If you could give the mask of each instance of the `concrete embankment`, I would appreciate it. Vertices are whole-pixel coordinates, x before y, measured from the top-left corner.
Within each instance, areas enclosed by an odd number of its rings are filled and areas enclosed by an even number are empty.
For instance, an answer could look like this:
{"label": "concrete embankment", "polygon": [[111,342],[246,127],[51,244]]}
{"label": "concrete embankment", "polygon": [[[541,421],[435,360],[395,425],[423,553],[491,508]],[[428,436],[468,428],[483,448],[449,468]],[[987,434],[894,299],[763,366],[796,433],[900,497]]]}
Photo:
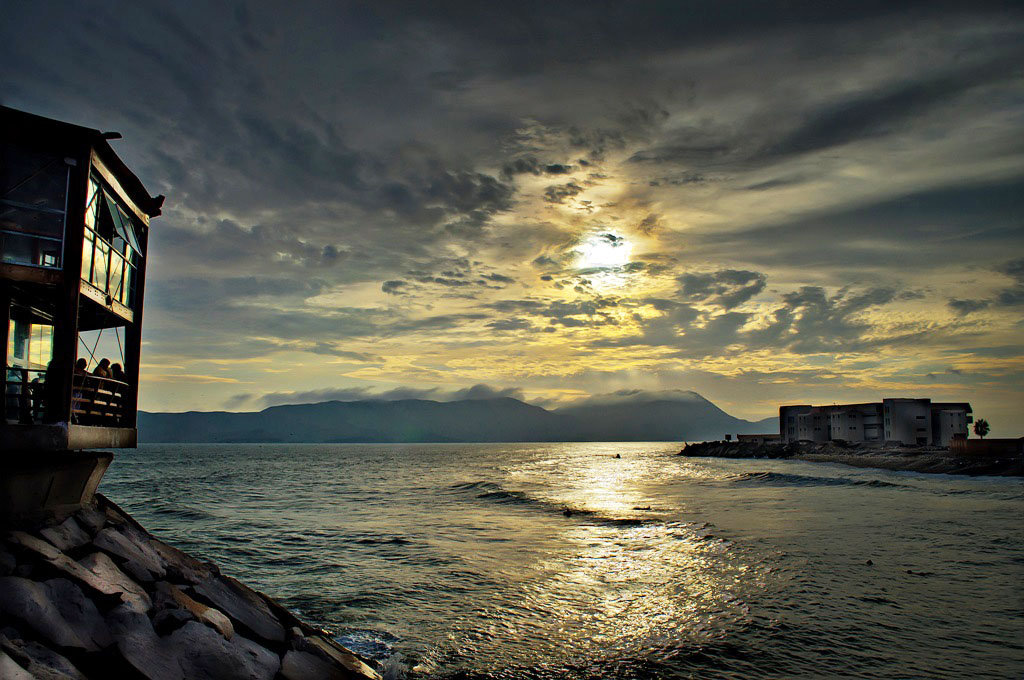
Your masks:
{"label": "concrete embankment", "polygon": [[334,642],[328,634],[305,623],[270,598],[219,572],[217,566],[194,558],[158,540],[114,504],[97,493],[94,503],[63,519],[32,530],[7,530],[0,541],[0,678],[15,680],[27,679],[142,678],[149,680],[252,680],[381,679],[370,663]]}
{"label": "concrete embankment", "polygon": [[1019,456],[992,457],[988,456],[961,456],[953,454],[947,449],[935,447],[877,447],[861,444],[848,445],[803,443],[787,444],[759,444],[743,442],[724,442],[719,441],[687,444],[679,455],[690,457],[796,459],[811,462],[839,463],[859,467],[877,468],[898,471],[947,474],[1011,476],[1024,476],[1024,460]]}

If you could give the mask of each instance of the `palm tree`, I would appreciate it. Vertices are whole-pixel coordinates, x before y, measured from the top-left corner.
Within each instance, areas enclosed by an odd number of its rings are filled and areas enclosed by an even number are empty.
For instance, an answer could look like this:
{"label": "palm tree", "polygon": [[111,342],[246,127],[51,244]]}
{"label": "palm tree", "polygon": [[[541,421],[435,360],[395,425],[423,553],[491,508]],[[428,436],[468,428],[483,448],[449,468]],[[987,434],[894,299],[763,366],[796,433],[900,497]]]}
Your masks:
{"label": "palm tree", "polygon": [[982,439],[989,433],[990,427],[986,419],[978,419],[974,425],[974,433]]}

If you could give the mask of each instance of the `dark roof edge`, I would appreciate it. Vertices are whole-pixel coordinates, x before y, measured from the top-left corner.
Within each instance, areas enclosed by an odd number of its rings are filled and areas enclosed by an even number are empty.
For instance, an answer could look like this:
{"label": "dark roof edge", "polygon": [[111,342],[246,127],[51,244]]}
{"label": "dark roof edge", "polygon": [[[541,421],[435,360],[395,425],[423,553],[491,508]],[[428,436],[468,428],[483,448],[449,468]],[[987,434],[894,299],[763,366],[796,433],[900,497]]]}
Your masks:
{"label": "dark roof edge", "polygon": [[112,138],[110,133],[49,118],[4,106],[0,106],[0,129],[7,131],[17,131],[20,137],[32,137],[38,135],[45,135],[50,139],[57,137],[56,141],[79,142],[91,147],[115,176],[129,196],[141,210],[151,217],[160,215],[164,199],[162,195],[152,197],[141,181],[120,158],[108,142],[108,138]]}

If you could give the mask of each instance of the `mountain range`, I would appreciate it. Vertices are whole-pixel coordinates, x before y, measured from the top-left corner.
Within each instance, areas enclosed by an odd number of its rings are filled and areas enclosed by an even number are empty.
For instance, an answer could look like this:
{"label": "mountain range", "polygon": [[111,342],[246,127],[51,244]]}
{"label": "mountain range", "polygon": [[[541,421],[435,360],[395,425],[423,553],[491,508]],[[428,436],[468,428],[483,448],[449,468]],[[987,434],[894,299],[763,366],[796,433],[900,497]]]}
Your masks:
{"label": "mountain range", "polygon": [[342,401],[273,406],[258,412],[211,412],[153,413],[140,411],[137,418],[140,442],[324,443],[622,441],[696,441],[722,438],[725,433],[778,432],[777,417],[751,422],[731,416],[697,393],[687,392],[667,398],[654,396],[608,402],[592,402],[550,410],[509,397],[442,402],[421,399]]}

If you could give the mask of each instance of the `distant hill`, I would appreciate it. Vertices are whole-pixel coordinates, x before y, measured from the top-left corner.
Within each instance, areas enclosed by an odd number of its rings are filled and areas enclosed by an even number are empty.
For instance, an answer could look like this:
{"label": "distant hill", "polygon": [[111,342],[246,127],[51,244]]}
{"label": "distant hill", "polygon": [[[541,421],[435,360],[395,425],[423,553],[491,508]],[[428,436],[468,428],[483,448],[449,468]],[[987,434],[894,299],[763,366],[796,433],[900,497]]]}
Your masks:
{"label": "distant hill", "polygon": [[558,409],[553,413],[571,418],[575,423],[576,439],[594,441],[696,441],[723,438],[724,434],[778,432],[778,418],[752,422],[733,417],[697,393],[689,392],[671,398],[643,397],[607,403],[590,403],[579,406]]}
{"label": "distant hill", "polygon": [[442,402],[414,399],[390,401],[338,401],[269,407],[259,412],[236,413],[224,412],[138,413],[139,440],[143,442],[323,443],[607,441],[693,441],[722,438],[725,433],[753,433],[778,431],[775,417],[754,423],[735,418],[694,392],[680,398],[585,404],[551,411],[510,398],[503,398]]}

